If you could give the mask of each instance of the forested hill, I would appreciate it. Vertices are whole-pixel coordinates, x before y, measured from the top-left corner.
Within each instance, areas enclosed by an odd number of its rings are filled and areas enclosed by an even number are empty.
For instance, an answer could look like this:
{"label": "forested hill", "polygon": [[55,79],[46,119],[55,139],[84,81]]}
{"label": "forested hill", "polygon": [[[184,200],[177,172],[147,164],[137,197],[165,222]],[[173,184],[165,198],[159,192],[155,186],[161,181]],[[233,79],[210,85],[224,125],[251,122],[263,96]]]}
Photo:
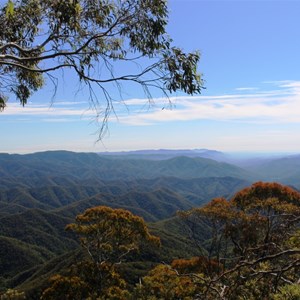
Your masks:
{"label": "forested hill", "polygon": [[[229,198],[235,192],[251,183],[251,174],[235,166],[203,158],[178,157],[160,161],[128,159],[117,160],[92,153],[78,153],[63,151],[51,151],[25,155],[16,155],[0,154],[0,216],[23,212],[29,208],[41,209],[47,211],[64,208],[70,206],[84,209],[93,205],[107,205],[126,208],[150,221],[172,216],[176,210],[187,208],[205,203],[214,197],[224,196]],[[80,213],[79,208],[75,212]]]}
{"label": "forested hill", "polygon": [[193,157],[191,158],[199,157],[212,159],[218,161],[226,161],[228,158],[226,154],[222,152],[214,150],[204,149],[184,149],[180,150],[164,149],[157,150],[140,150],[132,151],[110,152],[98,152],[102,156],[112,157],[121,159],[128,158],[144,159],[157,160],[164,160],[180,156]]}
{"label": "forested hill", "polygon": [[[7,186],[8,182],[3,181],[6,179],[16,179],[14,184],[23,184],[32,186],[39,185],[41,181],[47,180],[54,183],[57,177],[65,178],[67,184],[67,179],[94,180],[100,179],[105,180],[148,178],[165,177],[173,176],[172,177],[184,178],[223,177],[227,176],[245,179],[253,179],[253,175],[239,167],[225,163],[215,161],[210,159],[202,158],[177,157],[166,160],[157,161],[140,159],[128,159],[116,160],[112,158],[100,156],[94,153],[78,153],[63,151],[51,151],[24,155],[18,155],[0,154],[0,173],[1,183]],[[22,177],[22,181],[18,180]]]}
{"label": "forested hill", "polygon": [[258,164],[253,164],[248,167],[249,171],[254,172],[261,175],[261,179],[272,181],[277,181],[286,184],[294,186],[300,189],[300,155],[288,155],[290,156],[279,157],[281,158],[270,159],[262,161]]}
{"label": "forested hill", "polygon": [[[0,245],[2,250],[0,254],[0,283],[3,287],[14,287],[29,281],[30,288],[40,284],[37,274],[51,273],[57,270],[56,263],[51,262],[57,260],[59,256],[78,247],[76,239],[64,231],[65,226],[73,221],[76,216],[88,208],[101,205],[126,209],[150,222],[169,220],[163,223],[153,223],[152,228],[161,236],[163,243],[163,259],[167,259],[171,251],[174,257],[193,252],[193,248],[186,239],[176,229],[171,232],[170,228],[179,228],[175,215],[177,210],[186,210],[203,204],[215,197],[229,197],[242,188],[249,185],[252,177],[250,173],[236,166],[204,158],[176,157],[164,160],[134,159],[125,158],[117,159],[92,153],[78,153],[63,151],[50,151],[24,155],[10,154],[0,154]],[[14,261],[14,264],[7,264],[7,261]],[[167,228],[161,224],[171,224]],[[39,282],[32,283],[33,278]],[[43,274],[44,282],[47,278]]]}
{"label": "forested hill", "polygon": [[[162,261],[169,262],[174,258],[190,257],[198,254],[198,249],[185,231],[176,212],[185,211],[204,205],[213,199],[223,197],[230,199],[240,190],[248,186],[260,176],[266,176],[274,170],[283,176],[293,169],[292,164],[287,164],[285,168],[276,166],[282,161],[265,164],[266,170],[262,164],[253,165],[247,170],[234,165],[199,157],[188,157],[182,156],[156,160],[124,157],[102,156],[95,153],[77,153],[65,151],[48,151],[39,153],[23,155],[0,154],[0,292],[9,288],[14,288],[27,291],[32,299],[40,299],[32,296],[31,292],[38,293],[46,287],[48,278],[52,275],[68,268],[77,260],[80,255],[78,238],[64,230],[66,225],[74,222],[75,217],[91,207],[106,206],[125,209],[144,218],[152,232],[159,236],[162,244],[160,249],[153,253],[145,248],[142,256],[132,258],[132,262],[125,265],[124,273],[128,282],[135,284],[139,276],[143,276],[156,263]],[[210,238],[208,223],[201,223],[197,236],[204,247]]]}

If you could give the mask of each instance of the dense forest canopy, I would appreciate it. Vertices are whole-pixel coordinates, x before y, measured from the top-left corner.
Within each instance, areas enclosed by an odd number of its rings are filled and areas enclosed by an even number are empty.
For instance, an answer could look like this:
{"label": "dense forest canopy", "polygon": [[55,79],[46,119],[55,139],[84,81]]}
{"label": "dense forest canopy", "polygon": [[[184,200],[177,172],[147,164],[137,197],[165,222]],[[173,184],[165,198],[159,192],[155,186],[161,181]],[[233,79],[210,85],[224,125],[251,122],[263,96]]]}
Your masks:
{"label": "dense forest canopy", "polygon": [[[23,255],[28,239],[32,239],[32,246],[23,260],[18,261],[12,266],[1,264],[3,271],[2,283],[8,284],[16,290],[3,290],[2,297],[10,297],[14,299],[25,296],[30,299],[57,299],[58,295],[64,295],[66,299],[165,299],[218,299],[222,300],[251,299],[298,299],[300,294],[299,285],[299,263],[300,247],[299,243],[300,193],[288,187],[275,183],[258,182],[243,189],[227,200],[219,197],[213,199],[203,206],[180,211],[176,216],[147,225],[143,219],[124,209],[112,208],[102,205],[87,209],[72,222],[72,218],[79,209],[71,204],[62,209],[54,209],[42,210],[30,209],[20,214],[14,214],[1,217],[1,227],[0,246],[6,251],[5,245],[10,247],[10,255]],[[40,259],[40,266],[30,268],[27,259]],[[67,233],[73,232],[80,236],[80,245],[76,242],[77,238]],[[151,203],[142,195],[145,207]],[[88,200],[87,205],[102,203]],[[63,251],[59,239],[67,246]],[[149,207],[149,213],[158,213]],[[106,195],[99,195],[99,200],[104,197]],[[65,225],[68,232],[63,233]],[[161,207],[159,201],[154,204]]]}
{"label": "dense forest canopy", "polygon": [[[199,256],[187,259],[175,259],[169,264],[158,264],[134,287],[128,287],[126,280],[121,278],[119,265],[126,261],[125,256],[141,247],[141,239],[159,245],[159,238],[150,235],[145,224],[141,218],[133,216],[130,212],[101,206],[87,210],[76,218],[76,223],[68,225],[67,229],[73,230],[82,236],[81,244],[88,257],[65,276],[57,275],[51,278],[50,285],[43,293],[42,298],[52,300],[63,294],[69,299],[79,299],[86,297],[101,299],[240,299],[281,299],[290,294],[289,298],[299,295],[299,250],[300,194],[290,188],[274,183],[265,183],[259,182],[239,192],[229,201],[219,198],[214,199],[203,207],[181,212],[179,216],[190,230],[190,236],[199,248]],[[205,233],[201,232],[205,227],[210,231],[209,238],[204,242],[198,239]]]}

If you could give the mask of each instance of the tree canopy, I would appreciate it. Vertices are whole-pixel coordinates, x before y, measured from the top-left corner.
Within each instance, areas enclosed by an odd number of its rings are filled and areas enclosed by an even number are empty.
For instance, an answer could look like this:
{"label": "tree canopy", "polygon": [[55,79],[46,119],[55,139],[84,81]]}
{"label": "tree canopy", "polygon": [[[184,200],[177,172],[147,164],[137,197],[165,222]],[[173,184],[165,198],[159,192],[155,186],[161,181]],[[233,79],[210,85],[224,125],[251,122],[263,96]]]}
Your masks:
{"label": "tree canopy", "polygon": [[[34,277],[34,289],[27,291],[26,285],[16,286],[17,290],[8,290],[0,295],[1,299],[13,299],[26,296],[33,299],[32,295],[39,295],[42,289],[41,299],[48,300],[63,299],[95,299],[144,300],[167,299],[174,300],[187,299],[219,300],[266,299],[280,300],[287,299],[299,299],[300,257],[300,193],[288,187],[275,183],[265,183],[259,182],[239,192],[229,200],[222,198],[216,198],[203,206],[178,213],[180,219],[176,221],[182,226],[179,230],[186,234],[184,223],[190,233],[190,239],[195,241],[200,252],[191,254],[199,256],[192,257],[183,250],[179,256],[172,251],[175,238],[182,239],[183,235],[170,231],[157,230],[157,234],[161,236],[162,244],[161,253],[150,251],[160,244],[160,239],[150,233],[144,220],[123,209],[115,209],[103,206],[93,207],[78,215],[74,223],[67,225],[66,229],[79,235],[82,249],[69,252],[70,260],[65,264],[57,260],[59,268],[55,268],[55,273],[48,270],[53,268],[52,262],[45,266],[46,273],[39,271],[37,276],[51,275],[49,286],[44,283],[36,289],[36,277]],[[166,257],[164,248],[169,249]],[[164,222],[162,228],[169,226]],[[54,275],[59,269],[60,275]],[[170,233],[171,239],[165,235]]]}
{"label": "tree canopy", "polygon": [[172,45],[172,41],[165,31],[168,20],[168,12],[166,0],[71,0],[64,1],[42,0],[8,0],[0,8],[0,108],[4,109],[9,96],[14,94],[21,104],[25,105],[32,93],[43,87],[47,78],[56,86],[57,82],[57,71],[69,70],[75,74],[80,82],[85,84],[89,89],[89,100],[96,106],[105,103],[105,117],[113,108],[113,100],[108,87],[112,85],[121,91],[121,84],[130,82],[142,87],[149,98],[153,89],[159,89],[164,93],[181,90],[189,94],[199,93],[204,85],[197,70],[197,64],[199,60],[199,52],[185,53],[179,48]]}
{"label": "tree canopy", "polygon": [[68,276],[56,275],[49,279],[51,284],[43,293],[42,299],[49,300],[59,299],[63,294],[64,299],[81,299],[89,297],[88,299],[128,299],[129,294],[126,288],[126,283],[119,274],[115,266],[121,264],[131,252],[140,250],[141,245],[151,245],[159,246],[160,242],[159,238],[150,234],[146,224],[142,218],[134,215],[129,211],[121,209],[114,209],[104,206],[99,206],[88,209],[82,214],[78,215],[75,223],[67,225],[66,229],[77,233],[80,237],[80,241],[87,258],[76,264],[69,272]]}
{"label": "tree canopy", "polygon": [[[209,260],[213,259],[214,265],[219,267],[213,271],[206,272],[202,292],[207,299],[271,299],[269,294],[283,291],[296,293],[300,290],[288,291],[283,287],[287,284],[292,285],[297,283],[299,279],[299,257],[300,251],[299,244],[300,194],[288,187],[283,186],[277,183],[265,183],[259,182],[237,193],[229,202],[223,198],[214,199],[203,207],[179,213],[190,229],[191,236],[197,240],[197,225],[202,224],[209,225],[211,239],[203,249],[202,253]],[[196,279],[203,280],[202,275],[193,275]]]}
{"label": "tree canopy", "polygon": [[120,263],[130,252],[139,250],[141,243],[149,242],[158,245],[160,242],[158,238],[150,234],[144,221],[141,217],[133,215],[131,212],[121,209],[115,209],[104,206],[99,206],[88,209],[82,214],[78,215],[76,218],[76,223],[69,224],[65,229],[73,231],[80,235],[81,239],[81,244],[88,254],[90,258],[94,263],[99,264],[107,263],[112,264]]}
{"label": "tree canopy", "polygon": [[[214,199],[202,207],[179,213],[181,218],[189,228],[191,237],[202,252],[200,256],[187,259],[176,259],[169,265],[158,265],[145,276],[135,290],[137,299],[171,299],[236,300],[247,299],[251,300],[262,299],[299,299],[300,295],[299,280],[299,258],[300,250],[299,245],[300,193],[288,187],[275,183],[265,183],[259,182],[239,192],[229,201],[223,198]],[[209,231],[209,239],[203,242],[199,237],[201,228]]]}

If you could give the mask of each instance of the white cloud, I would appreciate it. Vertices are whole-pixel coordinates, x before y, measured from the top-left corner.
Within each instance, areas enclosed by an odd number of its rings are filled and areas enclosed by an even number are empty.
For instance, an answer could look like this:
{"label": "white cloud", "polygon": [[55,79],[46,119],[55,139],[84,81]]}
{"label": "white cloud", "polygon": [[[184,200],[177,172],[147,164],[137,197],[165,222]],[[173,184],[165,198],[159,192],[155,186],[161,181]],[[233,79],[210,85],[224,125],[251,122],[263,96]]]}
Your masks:
{"label": "white cloud", "polygon": [[[181,121],[204,120],[229,121],[263,123],[300,123],[300,82],[293,81],[277,82],[277,89],[268,91],[263,91],[253,92],[246,94],[218,95],[210,96],[183,97],[173,98],[169,99],[176,105],[174,109],[163,109],[155,107],[147,111],[119,117],[120,122],[133,125],[149,125],[161,122]],[[133,103],[138,103],[138,99],[134,99]],[[158,102],[160,103],[162,99],[159,97]]]}
{"label": "white cloud", "polygon": [[0,114],[6,116],[37,116],[42,117],[47,116],[51,117],[66,116],[64,117],[71,116],[83,116],[96,114],[91,110],[84,109],[82,106],[75,107],[77,106],[75,104],[71,109],[69,103],[66,105],[60,104],[62,105],[58,107],[38,104],[29,104],[24,107],[17,103],[8,103],[7,108],[6,106],[5,110]]}
{"label": "white cloud", "polygon": [[241,87],[234,89],[237,91],[247,91],[258,90],[258,88],[254,87]]}
{"label": "white cloud", "polygon": [[[154,99],[149,103],[147,99],[129,99],[124,101],[116,102],[115,107],[117,118],[111,117],[110,122],[116,121],[127,124],[138,126],[152,125],[163,122],[203,120],[230,121],[238,122],[265,123],[300,123],[300,81],[281,81],[279,82],[272,82],[273,89],[267,90],[256,90],[253,87],[246,92],[245,88],[237,88],[244,91],[243,93],[207,96],[189,96],[171,97],[168,99],[162,97]],[[40,117],[41,121],[46,122],[68,122],[74,120],[90,120],[96,119],[96,112],[83,106],[83,102],[59,102],[51,106],[31,103],[24,107],[16,103],[9,103],[7,107],[1,115],[21,118],[32,117]]]}

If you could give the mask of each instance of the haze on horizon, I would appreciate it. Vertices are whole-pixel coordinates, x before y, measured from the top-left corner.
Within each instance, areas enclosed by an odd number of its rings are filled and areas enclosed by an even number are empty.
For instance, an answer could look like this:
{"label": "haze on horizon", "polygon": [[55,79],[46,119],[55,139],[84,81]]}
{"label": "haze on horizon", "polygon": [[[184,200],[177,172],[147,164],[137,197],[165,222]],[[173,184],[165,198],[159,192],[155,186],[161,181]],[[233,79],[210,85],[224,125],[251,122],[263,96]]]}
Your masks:
{"label": "haze on horizon", "polygon": [[89,152],[122,151],[145,149],[195,149],[204,148],[227,152],[294,153],[300,152],[300,58],[300,20],[298,14],[300,10],[300,1],[215,1],[169,0],[170,13],[169,32],[175,43],[187,51],[199,49],[202,54],[199,69],[203,74],[206,88],[200,96],[189,97],[182,94],[171,95],[172,108],[168,105],[168,101],[159,94],[154,95],[153,104],[149,105],[142,92],[133,90],[123,96],[123,100],[116,103],[115,107],[118,118],[111,116],[109,123],[109,132],[101,142],[96,143],[98,128],[94,113],[89,108],[84,91],[77,93],[78,87],[63,77],[53,104],[51,104],[52,90],[50,85],[33,96],[28,106],[24,108],[12,100],[5,111],[1,113],[0,124],[2,139],[0,146],[0,152],[25,153],[58,149]]}

